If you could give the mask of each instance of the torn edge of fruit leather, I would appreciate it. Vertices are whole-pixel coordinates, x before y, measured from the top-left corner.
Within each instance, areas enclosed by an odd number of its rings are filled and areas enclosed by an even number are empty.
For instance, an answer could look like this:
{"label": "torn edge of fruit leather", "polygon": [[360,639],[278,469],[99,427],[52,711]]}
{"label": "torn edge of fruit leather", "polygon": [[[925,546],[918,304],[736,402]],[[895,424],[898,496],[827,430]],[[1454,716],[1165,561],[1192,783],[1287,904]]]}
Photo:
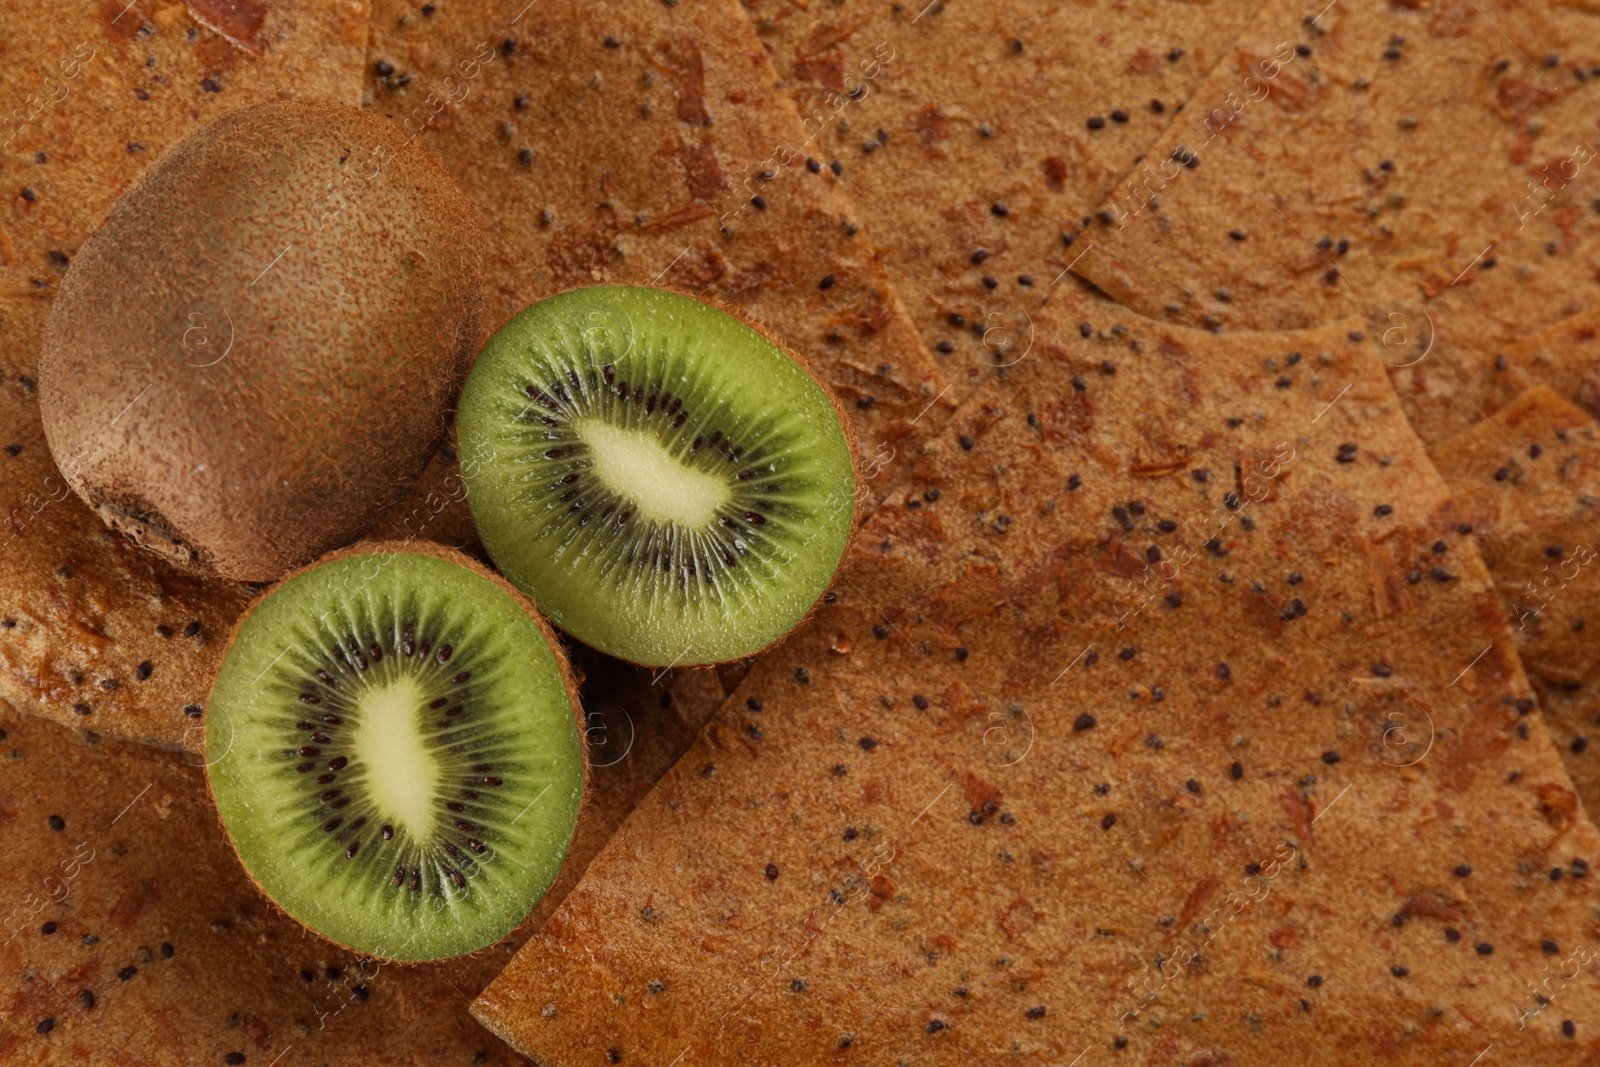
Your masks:
{"label": "torn edge of fruit leather", "polygon": [[554,917],[474,1005],[480,1018],[522,1051],[557,1067],[613,1051],[625,1062],[829,1062],[851,1056],[957,1063],[999,1055],[1050,1064],[1131,1047],[1137,1060],[1320,1063],[1326,1058],[1468,1064],[1490,1047],[1521,1062],[1578,1063],[1596,1050],[1584,1021],[1600,995],[1590,971],[1561,985],[1548,969],[1594,958],[1590,866],[1598,842],[1536,709],[1485,566],[1402,414],[1369,338],[1348,322],[1299,333],[1223,337],[1104,312],[1086,338],[1070,325],[1078,309],[1054,306],[1057,343],[966,403],[919,457],[914,476],[868,523],[831,606],[756,667],[694,746],[616,834]]}
{"label": "torn edge of fruit leather", "polygon": [[979,370],[1019,358],[1026,347],[1031,315],[1085,246],[1071,243],[1088,216],[1156,138],[1252,17],[1254,5],[1238,0],[1180,4],[1044,5],[1008,0],[978,4],[800,4],[785,0],[745,0],[743,7],[785,90],[796,102],[805,135],[805,164],[832,173],[867,222],[894,285],[927,346],[946,353],[947,374],[958,397],[980,385]]}
{"label": "torn edge of fruit leather", "polygon": [[[1455,304],[1452,338],[1504,341],[1572,313],[1574,301],[1593,300],[1593,280],[1582,267],[1600,257],[1600,229],[1577,194],[1595,182],[1592,155],[1600,146],[1600,86],[1590,73],[1600,61],[1600,16],[1580,5],[1530,5],[1443,0],[1436,4],[1332,5],[1281,0],[1268,6],[1199,89],[1142,165],[1127,174],[1077,239],[1096,246],[1074,269],[1121,303],[1150,316],[1210,327],[1279,329],[1368,315],[1388,326],[1387,310],[1417,311],[1425,300]],[[1483,290],[1492,273],[1496,300]]]}
{"label": "torn edge of fruit leather", "polygon": [[1382,353],[1410,422],[1429,449],[1480,424],[1536,386],[1547,386],[1594,417],[1600,417],[1600,304],[1499,345],[1433,330],[1425,318],[1413,324],[1398,320],[1387,327],[1393,331]]}
{"label": "torn edge of fruit leather", "polygon": [[9,872],[0,899],[0,957],[6,978],[0,1001],[0,1061],[33,1064],[114,1063],[140,1067],[171,1064],[272,1063],[285,1067],[338,1063],[524,1063],[470,1017],[468,1001],[504,964],[510,943],[437,965],[407,966],[373,961],[318,938],[270,904],[239,864],[205,795],[204,775],[193,757],[109,739],[82,738],[54,723],[15,714],[0,704],[0,726],[6,769],[0,787]]}
{"label": "torn edge of fruit leather", "polygon": [[12,224],[0,231],[0,296],[52,296],[78,248],[118,196],[147,165],[189,131],[232,109],[292,94],[358,104],[368,13],[367,0],[192,0],[151,4],[12,0],[0,29],[0,51],[8,60],[0,77],[0,107],[6,114],[0,157],[7,172]]}
{"label": "torn edge of fruit leather", "polygon": [[1600,810],[1600,773],[1589,745],[1600,711],[1600,671],[1591,619],[1600,626],[1600,568],[1593,567],[1600,538],[1595,509],[1600,502],[1600,430],[1591,416],[1544,386],[1535,386],[1493,417],[1435,448],[1432,456],[1478,541],[1508,613],[1519,652],[1549,720],[1551,732],[1585,807]]}
{"label": "torn edge of fruit leather", "polygon": [[367,105],[410,129],[442,162],[480,212],[491,277],[486,323],[497,326],[529,303],[576,285],[658,284],[721,306],[762,328],[809,363],[850,411],[869,481],[908,450],[904,438],[942,420],[954,402],[942,392],[942,371],[911,327],[858,216],[828,176],[807,169],[797,147],[804,133],[791,100],[770,88],[775,77],[742,13],[720,0],[675,5],[549,0],[528,7],[472,0],[416,14],[408,4],[382,0],[374,8]]}

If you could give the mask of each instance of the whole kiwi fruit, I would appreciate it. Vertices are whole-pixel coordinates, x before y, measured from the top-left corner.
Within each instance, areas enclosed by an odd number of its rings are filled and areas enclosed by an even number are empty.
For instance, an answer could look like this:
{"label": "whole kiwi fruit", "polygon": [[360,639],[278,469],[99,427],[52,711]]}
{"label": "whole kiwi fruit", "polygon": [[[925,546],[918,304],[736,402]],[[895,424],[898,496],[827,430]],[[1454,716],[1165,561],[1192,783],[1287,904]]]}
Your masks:
{"label": "whole kiwi fruit", "polygon": [[482,255],[471,207],[439,163],[388,119],[329,102],[282,101],[236,110],[189,135],[138,178],[82,247],[57,297],[46,329],[39,381],[44,428],[52,453],[71,487],[112,527],[174,562],[249,581],[270,580],[358,537],[394,505],[436,451],[477,341],[482,298]]}

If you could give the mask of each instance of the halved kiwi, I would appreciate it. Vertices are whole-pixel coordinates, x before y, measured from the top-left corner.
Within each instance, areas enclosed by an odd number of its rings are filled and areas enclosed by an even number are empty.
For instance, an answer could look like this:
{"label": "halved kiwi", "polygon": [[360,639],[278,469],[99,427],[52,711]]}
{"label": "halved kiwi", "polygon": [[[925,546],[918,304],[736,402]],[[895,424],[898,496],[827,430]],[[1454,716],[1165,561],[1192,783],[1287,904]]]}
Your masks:
{"label": "halved kiwi", "polygon": [[646,665],[693,665],[728,661],[755,653],[793,630],[825,593],[850,540],[855,512],[854,442],[836,401],[799,361],[746,323],[694,299],[665,290],[605,286],[569,291],[535,304],[508,321],[481,351],[465,388],[458,417],[460,457],[471,510],[484,544],[500,570],[568,633],[613,656]]}
{"label": "halved kiwi", "polygon": [[206,714],[207,774],[226,832],[252,878],[288,914],[329,939],[375,957],[405,961],[440,959],[481,949],[511,930],[531,911],[559,873],[576,825],[585,784],[585,754],[575,686],[559,644],[525,599],[491,572],[453,550],[411,542],[359,546],[334,554],[274,586],[240,619],[213,688]]}

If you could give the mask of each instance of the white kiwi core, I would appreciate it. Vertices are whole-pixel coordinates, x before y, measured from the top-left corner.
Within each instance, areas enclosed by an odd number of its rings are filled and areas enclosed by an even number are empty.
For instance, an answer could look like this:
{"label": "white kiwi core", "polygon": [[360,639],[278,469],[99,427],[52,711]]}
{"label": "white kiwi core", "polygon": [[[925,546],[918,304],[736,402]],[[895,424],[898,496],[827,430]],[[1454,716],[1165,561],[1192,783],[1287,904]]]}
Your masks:
{"label": "white kiwi core", "polygon": [[424,743],[419,710],[426,704],[422,693],[411,677],[400,677],[363,695],[359,706],[360,714],[354,740],[354,753],[379,809],[390,813],[420,839],[427,840],[437,819],[434,809],[438,780],[438,761],[432,757]]}
{"label": "white kiwi core", "polygon": [[602,482],[617,495],[634,502],[640,516],[661,523],[675,523],[694,528],[710,526],[721,508],[732,499],[732,490],[725,480],[707,472],[689,467],[672,455],[653,432],[618,427],[599,419],[579,419],[573,428],[592,454],[595,472]]}

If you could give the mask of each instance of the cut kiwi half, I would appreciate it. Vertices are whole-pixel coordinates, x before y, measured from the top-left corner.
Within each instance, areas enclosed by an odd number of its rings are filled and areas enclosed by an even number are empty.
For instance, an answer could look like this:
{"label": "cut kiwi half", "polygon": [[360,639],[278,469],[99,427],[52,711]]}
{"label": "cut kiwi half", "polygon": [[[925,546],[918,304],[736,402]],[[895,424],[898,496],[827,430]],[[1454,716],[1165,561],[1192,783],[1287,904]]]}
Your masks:
{"label": "cut kiwi half", "polygon": [[586,783],[585,749],[575,684],[560,645],[523,595],[483,567],[454,550],[408,542],[357,546],[327,557],[267,590],[238,623],[210,695],[205,724],[208,780],[227,834],[252,879],[290,916],[334,942],[375,957],[401,961],[434,960],[467,953],[495,942],[528,915],[558,875],[575,829]]}
{"label": "cut kiwi half", "polygon": [[483,543],[499,569],[563,630],[609,655],[644,665],[701,665],[738,659],[761,651],[797,626],[826,592],[854,531],[856,480],[853,436],[837,402],[800,361],[753,327],[698,300],[660,289],[604,286],[568,291],[526,308],[498,331],[481,351],[464,389],[458,419],[460,455],[468,502]]}

